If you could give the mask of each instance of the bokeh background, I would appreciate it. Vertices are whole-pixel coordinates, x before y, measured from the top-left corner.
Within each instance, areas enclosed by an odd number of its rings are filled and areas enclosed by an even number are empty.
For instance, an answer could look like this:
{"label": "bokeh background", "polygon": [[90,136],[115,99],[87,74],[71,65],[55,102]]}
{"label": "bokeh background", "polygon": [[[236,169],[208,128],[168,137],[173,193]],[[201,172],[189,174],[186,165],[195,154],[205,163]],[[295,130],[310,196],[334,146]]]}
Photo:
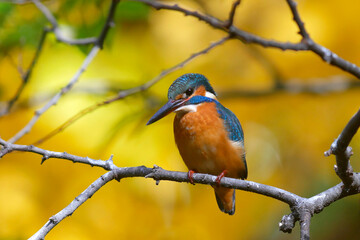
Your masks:
{"label": "bokeh background", "polygon": [[[359,107],[360,89],[349,85],[358,79],[324,62],[312,52],[281,51],[231,40],[193,61],[181,69],[167,76],[147,91],[113,103],[85,116],[62,132],[39,146],[54,151],[64,151],[77,155],[106,160],[113,153],[115,164],[121,167],[145,165],[150,168],[155,164],[169,170],[187,171],[179,155],[173,139],[173,114],[150,126],[145,126],[146,121],[166,100],[168,86],[181,74],[195,72],[205,74],[219,95],[220,101],[237,115],[244,129],[250,180],[278,187],[308,198],[340,182],[333,170],[335,157],[325,158],[323,154]],[[273,199],[251,193],[238,191],[235,216],[228,216],[218,210],[211,186],[183,184],[162,181],[157,187],[152,179],[133,178],[107,184],[71,216],[62,222],[50,232],[47,239],[293,239],[299,239],[298,225],[290,235],[278,231],[278,224],[282,216],[290,212],[287,205]],[[31,144],[50,132],[80,111],[115,94],[120,90],[140,85],[225,35],[204,23],[180,13],[165,10],[157,11],[137,2],[122,1],[117,9],[113,28],[106,40],[104,49],[98,54],[74,88],[53,107],[43,115],[30,133],[20,140],[20,144]],[[53,215],[66,206],[105,171],[101,169],[52,158],[40,166],[41,156],[28,153],[10,153],[0,160],[0,239],[22,239],[30,237]],[[80,66],[90,48],[67,45],[56,41],[53,35],[49,34],[29,82],[19,100],[10,113],[0,118],[0,136],[7,141],[30,120],[35,110],[41,107],[68,82]],[[0,6],[0,92],[1,108],[14,95],[21,82],[19,70],[26,71],[34,54],[43,27],[49,24],[33,3],[17,4],[1,1]],[[299,0],[297,5],[312,39],[346,59],[360,66],[359,19],[360,2],[347,0],[341,2],[325,0],[311,1]],[[266,38],[296,42],[300,38],[286,1],[244,0],[239,7],[234,23],[240,28]],[[67,36],[75,38],[98,35],[104,22],[110,1],[49,1],[43,2],[53,12]],[[357,239],[360,234],[360,196],[353,196],[336,202],[311,219],[311,235],[313,239]],[[226,19],[232,2],[228,0],[177,1],[183,6]],[[351,160],[354,170],[359,171],[360,138],[357,134],[351,144],[355,153]],[[277,83],[295,87],[296,91],[271,91]],[[301,86],[316,89],[315,93],[301,93]]]}

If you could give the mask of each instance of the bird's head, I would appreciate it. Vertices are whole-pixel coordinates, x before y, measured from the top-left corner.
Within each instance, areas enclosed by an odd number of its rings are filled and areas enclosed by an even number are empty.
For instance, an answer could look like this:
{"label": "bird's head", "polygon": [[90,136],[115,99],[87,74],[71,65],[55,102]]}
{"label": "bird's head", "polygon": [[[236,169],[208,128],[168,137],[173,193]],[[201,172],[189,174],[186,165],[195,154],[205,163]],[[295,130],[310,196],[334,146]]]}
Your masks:
{"label": "bird's head", "polygon": [[168,93],[168,102],[155,113],[152,118],[148,121],[147,125],[151,124],[164,117],[170,113],[182,110],[185,111],[191,111],[191,107],[198,104],[202,102],[201,99],[197,98],[196,101],[191,101],[196,96],[203,96],[207,98],[214,99],[216,98],[216,94],[206,77],[200,74],[189,73],[181,76],[174,81],[169,88]]}

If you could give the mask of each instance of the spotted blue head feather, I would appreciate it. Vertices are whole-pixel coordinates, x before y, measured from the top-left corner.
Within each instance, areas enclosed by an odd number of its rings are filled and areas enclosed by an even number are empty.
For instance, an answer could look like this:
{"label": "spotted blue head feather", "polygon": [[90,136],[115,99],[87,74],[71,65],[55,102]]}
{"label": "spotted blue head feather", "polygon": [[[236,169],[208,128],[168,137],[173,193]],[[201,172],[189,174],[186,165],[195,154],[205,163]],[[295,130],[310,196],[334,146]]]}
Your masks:
{"label": "spotted blue head feather", "polygon": [[206,91],[210,92],[216,96],[216,94],[214,90],[205,76],[200,74],[194,73],[188,73],[190,74],[185,74],[181,76],[174,81],[169,88],[168,93],[168,99],[173,99],[173,100],[180,94],[184,93],[188,89],[195,89],[199,86],[204,86]]}

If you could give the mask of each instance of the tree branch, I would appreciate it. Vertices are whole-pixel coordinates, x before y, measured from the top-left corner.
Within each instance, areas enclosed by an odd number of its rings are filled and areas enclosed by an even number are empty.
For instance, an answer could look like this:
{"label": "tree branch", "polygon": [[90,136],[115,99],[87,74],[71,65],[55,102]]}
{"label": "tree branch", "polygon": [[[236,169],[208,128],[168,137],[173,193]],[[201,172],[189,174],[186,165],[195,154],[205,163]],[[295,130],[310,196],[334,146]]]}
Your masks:
{"label": "tree branch", "polygon": [[103,50],[103,45],[108,32],[113,25],[114,25],[113,20],[116,9],[117,6],[120,1],[121,0],[112,0],[111,3],[107,17],[107,18],[101,32],[99,36],[96,40],[95,45],[99,46],[101,50],[102,48]]}
{"label": "tree branch", "polygon": [[283,50],[306,51],[312,51],[320,57],[326,62],[343,70],[355,76],[360,79],[360,68],[354,64],[340,57],[328,49],[316,43],[312,40],[307,32],[298,12],[296,4],[293,0],[287,0],[295,21],[303,38],[301,42],[297,43],[283,42],[266,39],[250,33],[239,29],[233,25],[227,28],[226,22],[220,20],[212,16],[202,14],[196,11],[191,11],[179,6],[178,4],[171,5],[157,1],[147,0],[131,0],[134,1],[142,2],[158,10],[164,9],[174,11],[185,13],[185,16],[191,16],[208,24],[215,29],[219,29],[228,33],[234,38],[238,39],[245,43],[251,43],[260,45],[264,47],[268,47],[277,48]]}
{"label": "tree branch", "polygon": [[310,39],[310,37],[306,29],[305,28],[304,22],[301,19],[297,9],[297,4],[295,1],[291,0],[287,0],[287,2],[289,6],[293,16],[293,19],[296,23],[299,29],[299,33],[303,38],[304,41],[306,41]]}
{"label": "tree branch", "polygon": [[233,25],[233,21],[235,16],[236,8],[237,10],[238,5],[240,5],[241,0],[236,0],[233,4],[229,14],[229,16],[228,20],[226,20],[224,27],[227,28],[228,28]]}
{"label": "tree branch", "polygon": [[94,182],[83,192],[72,201],[69,205],[53,216],[49,220],[42,228],[31,237],[30,236],[29,240],[40,240],[44,239],[47,234],[59,223],[64,219],[72,215],[74,211],[89,199],[102,187],[107,183],[114,179],[116,175],[114,171],[111,171],[106,173]]}
{"label": "tree branch", "polygon": [[66,86],[61,89],[50,101],[45,104],[42,108],[35,111],[35,114],[25,127],[24,127],[14,136],[8,141],[12,143],[13,143],[17,141],[21,138],[26,134],[29,133],[34,125],[43,113],[45,113],[48,109],[56,104],[63,95],[70,91],[73,86],[78,80],[82,74],[97,54],[100,49],[98,46],[94,46],[83,62],[80,68],[75,74]]}
{"label": "tree branch", "polygon": [[[345,188],[343,182],[321,193],[309,198],[304,198],[282,189],[267,185],[254,182],[224,177],[221,181],[220,186],[237,189],[255,193],[273,198],[288,204],[292,213],[283,217],[279,225],[280,230],[286,232],[290,232],[294,226],[296,221],[300,221],[301,232],[302,239],[307,239],[309,229],[310,219],[313,214],[319,213],[326,207],[332,203],[344,197],[351,195],[360,193],[360,173],[354,173],[353,176],[355,184],[353,188],[349,190]],[[7,142],[0,138],[0,143],[3,147],[0,153],[0,158],[13,151],[32,152],[42,156],[42,162],[50,158],[66,159],[76,163],[81,163],[102,168],[115,173],[118,180],[128,177],[140,177],[151,178],[157,181],[164,180],[179,182],[189,182],[188,175],[184,172],[168,171],[156,166],[153,168],[147,168],[143,166],[119,168],[113,162],[112,157],[107,161],[91,159],[87,157],[81,157],[63,152],[55,152],[32,146],[14,144]],[[211,185],[216,184],[216,176],[207,174],[195,173],[193,177],[195,183]]]}
{"label": "tree branch", "polygon": [[324,153],[325,156],[329,156],[333,153],[336,157],[336,161],[335,170],[337,174],[343,182],[347,188],[359,187],[360,182],[356,182],[356,178],[354,178],[353,168],[350,163],[350,158],[352,154],[352,149],[349,145],[350,142],[360,126],[360,108],[357,113],[352,117],[341,133],[335,141],[331,145],[330,149]]}
{"label": "tree branch", "polygon": [[310,238],[310,225],[311,217],[312,217],[311,213],[305,210],[300,216],[300,223],[299,221],[300,227],[300,239],[303,240],[309,240]]}
{"label": "tree branch", "polygon": [[87,164],[93,167],[94,166],[100,167],[106,170],[111,170],[115,168],[111,161],[94,160],[88,157],[82,157],[74,155],[64,152],[56,152],[43,149],[36,147],[32,145],[25,145],[13,144],[4,140],[0,138],[0,143],[3,147],[0,151],[0,158],[4,157],[5,155],[14,151],[26,152],[30,152],[42,155],[42,159],[41,164],[45,162],[48,158],[54,158],[68,160],[72,161],[74,163],[80,163]]}
{"label": "tree branch", "polygon": [[22,72],[19,72],[21,76],[22,81],[18,89],[13,97],[9,100],[5,109],[0,113],[0,117],[1,117],[9,113],[11,109],[22,93],[25,87],[29,81],[31,75],[34,67],[39,57],[43,47],[48,31],[44,29],[41,35],[38,46],[28,69],[24,75]]}
{"label": "tree branch", "polygon": [[[35,114],[25,127],[24,127],[8,141],[12,143],[17,141],[21,138],[26,134],[29,133],[34,125],[43,113],[47,111],[48,109],[56,104],[62,96],[72,89],[72,88],[79,79],[82,74],[95,57],[100,49],[103,47],[103,43],[106,36],[110,28],[111,24],[110,24],[113,18],[116,7],[120,0],[112,0],[111,6],[110,6],[107,19],[101,32],[98,38],[96,38],[96,42],[87,56],[83,62],[80,68],[66,86],[64,87],[48,102],[42,108],[35,111]],[[55,31],[58,26],[56,20],[49,11],[41,2],[37,0],[33,0],[34,4],[40,9],[50,22],[53,26]]]}
{"label": "tree branch", "polygon": [[48,30],[51,31],[55,34],[57,40],[61,42],[63,42],[70,45],[83,45],[94,44],[99,39],[95,37],[94,37],[79,39],[71,39],[64,37],[59,27],[59,25],[56,19],[45,5],[38,0],[32,0],[32,1],[35,5],[43,14],[50,23],[52,25],[51,29]]}

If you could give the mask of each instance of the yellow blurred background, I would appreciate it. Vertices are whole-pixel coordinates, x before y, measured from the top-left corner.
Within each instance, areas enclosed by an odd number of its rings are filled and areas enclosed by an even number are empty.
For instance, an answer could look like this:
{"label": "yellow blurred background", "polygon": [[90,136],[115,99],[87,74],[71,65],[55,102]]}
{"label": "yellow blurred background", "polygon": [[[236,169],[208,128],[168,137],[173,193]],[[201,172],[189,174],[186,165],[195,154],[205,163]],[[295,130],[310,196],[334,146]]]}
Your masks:
{"label": "yellow blurred background", "polygon": [[[110,104],[87,115],[39,147],[55,151],[65,151],[72,154],[106,160],[113,153],[115,164],[120,167],[145,165],[150,168],[155,164],[168,170],[187,171],[175,146],[172,129],[173,114],[146,128],[145,123],[166,99],[168,86],[181,74],[192,72],[205,74],[218,94],[220,102],[236,114],[243,126],[249,173],[248,180],[279,187],[304,197],[314,196],[340,182],[333,169],[335,157],[325,158],[323,154],[359,107],[360,88],[346,88],[351,81],[359,81],[352,76],[324,62],[313,53],[286,51],[245,44],[237,40],[230,40],[163,79],[147,91]],[[247,192],[237,191],[235,216],[228,216],[219,211],[211,187],[161,181],[158,187],[152,179],[131,178],[108,183],[71,216],[63,221],[50,232],[48,239],[299,239],[298,223],[291,235],[278,231],[278,224],[283,215],[291,213],[288,206],[276,200]],[[118,91],[142,84],[225,35],[204,23],[180,13],[164,10],[156,11],[140,3],[124,1],[118,5],[114,26],[106,40],[104,49],[98,54],[72,90],[40,118],[30,133],[20,140],[19,144],[31,144],[43,137],[84,108],[104,100]],[[66,206],[105,171],[102,169],[51,158],[41,165],[41,155],[14,152],[0,159],[0,239],[25,239],[32,235],[45,224],[48,219]],[[0,118],[0,136],[7,141],[30,120],[35,110],[41,107],[62,87],[67,83],[79,68],[90,48],[57,43],[53,35],[49,34],[29,82],[20,98],[9,115]],[[18,67],[26,70],[33,56],[43,26],[48,24],[37,8],[31,4],[15,5],[2,2],[0,6],[1,19],[0,42],[0,100],[4,103],[14,95],[21,82]],[[359,20],[360,1],[311,1],[299,0],[298,5],[301,16],[309,33],[315,41],[355,64],[360,65]],[[239,7],[234,23],[239,28],[269,39],[296,42],[301,40],[286,1],[244,0]],[[101,29],[110,1],[45,1],[46,6],[56,15],[63,32],[72,37],[87,37],[97,35]],[[313,239],[355,239],[359,236],[360,208],[359,196],[352,196],[336,202],[311,219],[311,235]],[[226,19],[232,2],[228,0],[177,1],[183,6]],[[313,94],[282,91],[251,97],[242,93],[267,91],[273,87],[275,79],[288,86],[312,86],[320,89],[337,84],[333,91]],[[351,162],[355,171],[359,171],[360,138],[358,134],[351,143],[354,153]]]}

